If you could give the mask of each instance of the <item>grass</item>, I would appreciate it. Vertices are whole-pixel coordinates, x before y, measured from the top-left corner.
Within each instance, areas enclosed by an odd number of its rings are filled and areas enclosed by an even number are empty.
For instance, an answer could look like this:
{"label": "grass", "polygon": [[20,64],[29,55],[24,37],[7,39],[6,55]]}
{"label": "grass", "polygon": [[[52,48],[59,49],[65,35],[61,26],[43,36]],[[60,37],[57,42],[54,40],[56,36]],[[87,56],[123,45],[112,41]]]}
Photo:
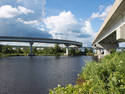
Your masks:
{"label": "grass", "polygon": [[23,54],[19,53],[21,54],[17,53],[12,53],[14,54],[10,53],[12,54],[6,54],[0,53],[0,57],[4,57],[15,56],[28,56],[25,54]]}
{"label": "grass", "polygon": [[83,68],[81,73],[78,76],[78,80],[76,81],[76,85],[69,84],[64,87],[62,87],[59,85],[55,88],[51,90],[50,90],[49,94],[125,94],[125,52],[117,52],[103,58],[100,62],[93,62],[87,63],[85,67]]}
{"label": "grass", "polygon": [[[17,56],[28,56],[28,54],[26,53],[12,53],[8,54],[0,53],[0,57],[4,57]],[[62,53],[59,53],[55,54],[35,54],[35,56],[64,56],[64,54]]]}

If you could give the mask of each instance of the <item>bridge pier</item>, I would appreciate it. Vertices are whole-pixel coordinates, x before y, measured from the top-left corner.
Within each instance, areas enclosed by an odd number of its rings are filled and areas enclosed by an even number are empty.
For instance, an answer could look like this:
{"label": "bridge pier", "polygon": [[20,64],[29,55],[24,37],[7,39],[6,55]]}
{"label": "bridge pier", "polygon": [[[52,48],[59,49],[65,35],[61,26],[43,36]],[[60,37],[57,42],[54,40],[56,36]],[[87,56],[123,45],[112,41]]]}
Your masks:
{"label": "bridge pier", "polygon": [[104,56],[103,53],[104,53],[102,49],[101,48],[97,48],[96,51],[96,52],[98,59],[100,59]]}
{"label": "bridge pier", "polygon": [[112,54],[112,51],[117,49],[118,47],[118,43],[110,43],[112,44],[106,43],[107,44],[103,43],[102,44],[98,44],[101,46],[97,48],[97,55],[99,59],[100,59],[105,56],[110,54],[111,52]]}
{"label": "bridge pier", "polygon": [[112,51],[117,49],[119,45],[117,44],[119,43],[112,43],[110,44],[104,44],[102,45],[104,50],[104,56],[109,55]]}
{"label": "bridge pier", "polygon": [[33,42],[28,43],[30,44],[30,52],[29,56],[33,56],[32,48],[33,44]]}
{"label": "bridge pier", "polygon": [[65,45],[66,47],[66,51],[65,55],[68,56],[69,56],[69,45]]}

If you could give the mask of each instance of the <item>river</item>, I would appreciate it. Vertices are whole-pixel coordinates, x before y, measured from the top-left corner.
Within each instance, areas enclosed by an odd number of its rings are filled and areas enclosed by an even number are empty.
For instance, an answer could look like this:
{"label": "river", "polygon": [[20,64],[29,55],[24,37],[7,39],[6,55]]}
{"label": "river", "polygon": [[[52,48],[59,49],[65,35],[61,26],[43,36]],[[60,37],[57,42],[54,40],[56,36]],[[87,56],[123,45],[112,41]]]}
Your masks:
{"label": "river", "polygon": [[54,56],[35,56],[31,57],[25,56],[16,56],[12,57],[0,58],[0,94],[48,94],[49,90],[55,87],[59,84],[62,86],[63,86],[70,83],[73,84],[75,84],[77,78],[77,74],[81,72],[81,69],[84,65],[85,67],[85,62],[94,60],[93,59],[93,57],[87,56],[65,57],[67,56],[56,57]]}

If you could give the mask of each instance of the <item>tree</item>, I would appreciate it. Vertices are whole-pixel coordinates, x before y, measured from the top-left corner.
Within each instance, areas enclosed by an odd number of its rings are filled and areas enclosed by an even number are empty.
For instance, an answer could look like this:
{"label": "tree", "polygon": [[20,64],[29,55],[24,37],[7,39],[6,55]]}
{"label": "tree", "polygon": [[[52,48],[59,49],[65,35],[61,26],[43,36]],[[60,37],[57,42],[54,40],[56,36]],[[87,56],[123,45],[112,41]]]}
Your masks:
{"label": "tree", "polygon": [[13,50],[11,46],[7,45],[8,46],[3,46],[2,49],[2,53],[9,54],[9,53],[13,53]]}
{"label": "tree", "polygon": [[2,51],[3,45],[0,45],[0,54]]}
{"label": "tree", "polygon": [[58,44],[55,44],[54,47],[54,54],[58,53],[62,50],[61,49]]}

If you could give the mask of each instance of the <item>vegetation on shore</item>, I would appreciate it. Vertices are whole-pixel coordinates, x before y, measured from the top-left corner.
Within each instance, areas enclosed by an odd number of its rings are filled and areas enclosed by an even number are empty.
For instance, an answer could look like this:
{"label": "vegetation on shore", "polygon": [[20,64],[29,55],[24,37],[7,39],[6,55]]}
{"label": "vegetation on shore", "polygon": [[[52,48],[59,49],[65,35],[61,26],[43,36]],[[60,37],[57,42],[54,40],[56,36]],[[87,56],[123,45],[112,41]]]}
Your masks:
{"label": "vegetation on shore", "polygon": [[[6,45],[7,46],[1,45],[0,46],[0,57],[13,56],[28,56],[28,55],[30,52],[30,48],[28,47],[14,47]],[[42,48],[37,49],[37,47],[33,47],[33,54],[37,56],[60,56],[65,55],[63,54],[67,51],[66,50],[65,48],[62,48],[58,45],[56,43],[54,47],[47,47],[42,49]],[[70,56],[71,56],[86,55],[92,52],[91,50],[86,49],[85,52],[81,52],[78,48],[70,48],[69,51]]]}
{"label": "vegetation on shore", "polygon": [[81,73],[79,75],[78,79],[75,86],[70,84],[65,86],[66,87],[61,87],[60,85],[52,90],[50,90],[49,94],[125,94],[125,52],[115,52],[110,55],[105,57],[99,62],[93,62],[87,63],[85,67],[83,68]]}

